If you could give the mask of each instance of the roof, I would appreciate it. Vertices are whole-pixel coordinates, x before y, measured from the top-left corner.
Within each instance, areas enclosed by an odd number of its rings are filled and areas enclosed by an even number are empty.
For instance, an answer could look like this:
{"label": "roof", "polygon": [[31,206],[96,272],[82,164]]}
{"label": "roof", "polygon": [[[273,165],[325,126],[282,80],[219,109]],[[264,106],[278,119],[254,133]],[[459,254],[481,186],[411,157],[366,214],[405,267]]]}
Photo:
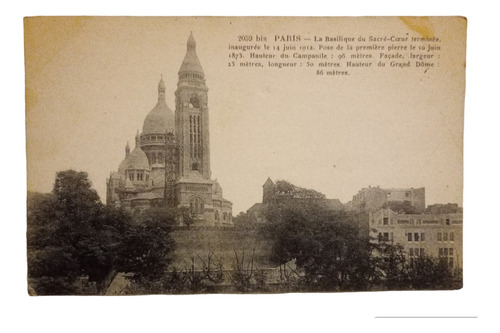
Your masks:
{"label": "roof", "polygon": [[119,172],[111,172],[110,175],[110,179],[121,179],[123,175]]}
{"label": "roof", "polygon": [[173,111],[169,108],[164,97],[159,97],[158,101],[155,107],[149,112],[144,121],[143,128],[143,134],[164,134],[168,131],[169,132],[174,132],[175,124],[175,120]]}
{"label": "roof", "polygon": [[253,205],[248,209],[247,208],[247,212],[258,211],[260,211],[262,209],[262,205],[264,204],[261,203],[256,203]]}
{"label": "roof", "polygon": [[125,168],[126,169],[145,170],[149,170],[149,164],[148,159],[146,155],[139,146],[137,146],[124,161],[120,165],[121,168],[123,163]]}
{"label": "roof", "polygon": [[187,51],[185,57],[181,66],[179,70],[179,74],[183,72],[196,72],[204,74],[201,64],[196,53],[196,43],[192,34],[191,33],[187,42]]}
{"label": "roof", "polygon": [[275,185],[274,183],[270,178],[269,176],[266,181],[263,185],[263,187],[272,186],[270,185]]}

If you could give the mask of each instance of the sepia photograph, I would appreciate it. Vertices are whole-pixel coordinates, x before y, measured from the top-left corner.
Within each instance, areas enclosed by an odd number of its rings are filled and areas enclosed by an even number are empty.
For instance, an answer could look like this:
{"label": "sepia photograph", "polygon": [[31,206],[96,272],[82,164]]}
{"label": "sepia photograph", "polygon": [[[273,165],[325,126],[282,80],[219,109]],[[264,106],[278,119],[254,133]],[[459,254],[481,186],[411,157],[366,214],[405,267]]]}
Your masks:
{"label": "sepia photograph", "polygon": [[467,20],[463,17],[25,17],[24,21],[26,100],[27,212],[27,267],[29,296],[58,295],[252,294],[443,290],[460,290],[463,286],[463,151],[466,41]]}

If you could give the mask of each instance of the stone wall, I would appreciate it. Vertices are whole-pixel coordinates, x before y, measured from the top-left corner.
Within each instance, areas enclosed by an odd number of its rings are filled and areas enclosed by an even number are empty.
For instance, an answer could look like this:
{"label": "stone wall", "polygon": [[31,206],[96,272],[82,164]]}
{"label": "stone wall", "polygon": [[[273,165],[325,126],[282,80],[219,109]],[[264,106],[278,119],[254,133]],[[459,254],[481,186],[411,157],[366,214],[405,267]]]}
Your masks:
{"label": "stone wall", "polygon": [[171,269],[183,270],[191,267],[193,257],[196,269],[201,269],[203,264],[202,260],[206,261],[208,257],[209,253],[213,252],[213,260],[221,261],[225,269],[232,269],[235,259],[236,253],[241,261],[243,255],[245,262],[250,261],[253,255],[254,264],[261,268],[269,268],[278,266],[270,261],[272,244],[268,241],[255,229],[245,229],[230,227],[226,228],[202,227],[179,228],[172,232],[172,236],[176,244],[176,248],[172,257],[173,261],[171,265]]}

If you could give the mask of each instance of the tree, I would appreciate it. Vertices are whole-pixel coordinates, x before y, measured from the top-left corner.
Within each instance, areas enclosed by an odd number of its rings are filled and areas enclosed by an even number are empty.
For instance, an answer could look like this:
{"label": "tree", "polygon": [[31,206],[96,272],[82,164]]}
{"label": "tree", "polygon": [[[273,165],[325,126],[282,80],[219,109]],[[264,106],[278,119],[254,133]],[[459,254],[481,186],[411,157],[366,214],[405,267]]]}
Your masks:
{"label": "tree", "polygon": [[415,258],[410,262],[409,269],[409,281],[411,289],[424,290],[433,290],[452,289],[456,288],[452,269],[445,258],[425,256]]}
{"label": "tree", "polygon": [[378,255],[377,258],[377,268],[381,271],[382,275],[381,282],[386,290],[433,290],[456,289],[461,288],[461,278],[460,274],[454,275],[452,268],[448,263],[447,258],[436,257],[425,255],[408,258],[404,252],[402,246],[382,241],[377,246]]}
{"label": "tree", "polygon": [[191,227],[191,226],[195,221],[194,217],[189,208],[190,207],[179,207],[181,208],[177,208],[177,216],[180,221],[182,221],[183,224],[186,225],[188,229]]}
{"label": "tree", "polygon": [[96,284],[97,292],[103,292],[107,286],[103,283],[116,271],[132,273],[134,279],[142,280],[149,279],[153,280],[162,275],[169,262],[168,255],[175,245],[169,234],[179,215],[179,211],[175,209],[153,208],[132,219],[131,215],[122,210],[102,204],[86,173],[70,170],[57,173],[53,192],[47,195],[28,193],[28,225],[27,232],[28,254],[28,274],[30,283],[37,294],[73,294],[79,292],[76,283],[79,277],[88,276],[88,280]]}
{"label": "tree", "polygon": [[377,271],[380,272],[380,284],[384,286],[385,289],[390,290],[405,290],[410,288],[410,280],[409,264],[407,260],[402,246],[387,242],[380,238],[375,246],[378,254],[374,259],[376,264]]}
{"label": "tree", "polygon": [[241,212],[233,219],[234,225],[235,227],[244,228],[251,228],[255,227],[255,218],[251,216],[251,214],[247,212]]}
{"label": "tree", "polygon": [[119,269],[124,272],[133,273],[132,279],[139,281],[144,280],[154,280],[161,277],[170,262],[168,255],[174,248],[174,242],[170,235],[170,231],[175,223],[178,212],[174,209],[164,208],[151,208],[136,217],[136,221],[128,224],[124,235],[119,257]]}
{"label": "tree", "polygon": [[[37,294],[68,294],[79,293],[75,285],[79,276],[88,276],[90,281],[100,282],[112,269],[116,260],[117,250],[121,241],[120,236],[124,229],[124,223],[129,219],[128,215],[111,207],[103,207],[96,192],[91,186],[87,173],[68,170],[57,173],[53,191],[49,194],[38,194],[28,193],[27,245],[28,249],[28,275],[33,288]],[[98,283],[98,288],[103,287]]]}
{"label": "tree", "polygon": [[268,224],[267,233],[273,242],[273,257],[280,264],[296,259],[297,268],[304,270],[302,285],[309,291],[330,291],[363,290],[370,288],[375,278],[376,274],[371,254],[372,248],[368,238],[364,236],[358,227],[346,213],[333,211],[324,206],[321,201],[306,201],[290,200],[283,202],[276,202],[266,206],[265,213]]}

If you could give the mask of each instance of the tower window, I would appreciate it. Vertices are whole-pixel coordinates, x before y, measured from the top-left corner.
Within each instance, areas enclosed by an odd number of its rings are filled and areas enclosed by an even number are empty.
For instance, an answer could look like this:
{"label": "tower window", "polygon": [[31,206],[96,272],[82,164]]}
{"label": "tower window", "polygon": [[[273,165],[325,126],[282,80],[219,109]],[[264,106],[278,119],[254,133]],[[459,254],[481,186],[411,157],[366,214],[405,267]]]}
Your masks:
{"label": "tower window", "polygon": [[192,96],[194,97],[191,97],[190,101],[190,105],[195,108],[199,108],[200,106],[199,98],[196,96]]}
{"label": "tower window", "polygon": [[201,143],[202,139],[201,138],[201,119],[199,115],[197,116],[189,116],[189,121],[190,143],[190,154],[191,158],[196,158],[196,159],[200,158],[202,154]]}

